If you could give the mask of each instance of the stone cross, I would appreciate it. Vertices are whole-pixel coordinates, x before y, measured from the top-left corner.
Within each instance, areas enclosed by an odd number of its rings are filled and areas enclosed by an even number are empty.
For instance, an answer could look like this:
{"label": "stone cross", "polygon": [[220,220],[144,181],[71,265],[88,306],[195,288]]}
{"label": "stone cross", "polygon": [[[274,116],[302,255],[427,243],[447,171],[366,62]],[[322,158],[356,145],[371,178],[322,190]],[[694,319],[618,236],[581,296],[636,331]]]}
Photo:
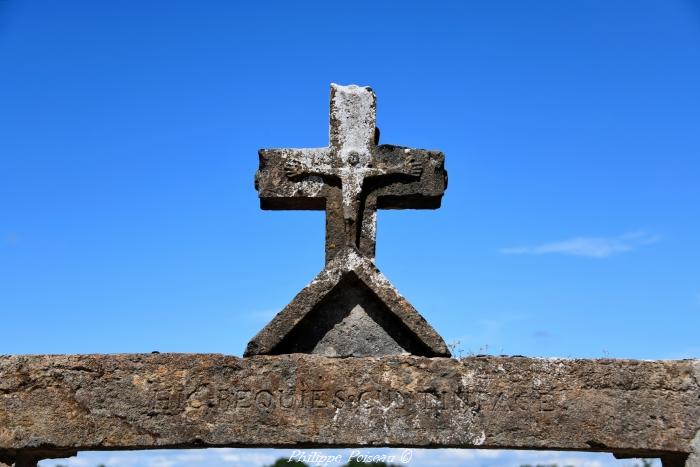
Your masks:
{"label": "stone cross", "polygon": [[376,238],[376,209],[438,208],[447,183],[442,152],[378,144],[379,134],[376,124],[376,96],[369,87],[331,85],[330,144],[323,148],[259,150],[260,167],[256,175],[256,185],[263,209],[324,209],[326,213],[326,263],[324,269],[248,343],[244,356],[310,353],[332,357],[355,357],[409,354],[430,357],[450,356],[448,347],[440,336],[373,264]]}
{"label": "stone cross", "polygon": [[379,131],[376,125],[376,96],[370,87],[342,86],[331,84],[330,145],[323,148],[284,148],[259,150],[260,168],[256,175],[256,184],[263,209],[326,210],[326,262],[341,248],[348,246],[354,247],[370,259],[374,258],[376,238],[376,209],[438,208],[447,183],[447,175],[444,169],[444,157],[441,152],[378,144]]}

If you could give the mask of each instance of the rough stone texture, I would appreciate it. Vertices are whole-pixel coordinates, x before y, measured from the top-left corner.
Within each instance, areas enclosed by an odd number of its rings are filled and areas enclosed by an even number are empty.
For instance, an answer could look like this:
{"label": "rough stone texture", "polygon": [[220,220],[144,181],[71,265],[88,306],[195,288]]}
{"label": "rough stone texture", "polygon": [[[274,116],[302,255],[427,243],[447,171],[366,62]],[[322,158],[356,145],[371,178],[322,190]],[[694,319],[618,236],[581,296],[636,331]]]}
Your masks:
{"label": "rough stone texture", "polygon": [[18,454],[26,457],[54,450],[59,454],[80,450],[234,446],[309,447],[386,446],[547,449],[613,452],[620,456],[659,457],[695,460],[700,419],[698,361],[567,360],[494,357],[475,357],[462,360],[400,356],[338,359],[303,354],[241,358],[219,355],[139,354],[129,355],[39,356],[1,356],[0,362],[0,460],[11,460]]}
{"label": "rough stone texture", "polygon": [[329,147],[297,149],[292,148],[264,149],[259,150],[260,167],[254,178],[262,209],[277,210],[326,210],[326,260],[330,261],[333,255],[345,246],[353,246],[370,259],[374,258],[376,237],[376,209],[435,209],[440,207],[441,199],[447,186],[447,173],[444,167],[444,157],[441,152],[388,145],[378,145],[378,131],[376,127],[376,96],[369,87],[331,85],[330,142]]}
{"label": "rough stone texture", "polygon": [[[692,451],[688,457],[686,461],[686,467],[700,467],[700,430],[696,435],[691,444]],[[678,463],[679,467],[682,464]],[[666,467],[671,467],[669,466],[663,466]]]}
{"label": "rough stone texture", "polygon": [[263,209],[326,209],[326,267],[312,283],[299,293],[289,305],[247,345],[246,356],[263,354],[312,353],[327,356],[380,356],[396,354],[411,354],[423,356],[450,356],[443,340],[373,266],[376,235],[376,209],[381,208],[438,208],[447,183],[442,153],[378,144],[379,134],[376,124],[376,96],[369,87],[333,85],[331,88],[330,143],[326,148],[260,150],[260,167],[256,175],[256,185]]}
{"label": "rough stone texture", "polygon": [[451,355],[442,338],[390,283],[369,259],[361,255],[353,248],[345,248],[336,254],[319,275],[306,287],[249,342],[244,356],[267,354],[312,353],[334,357],[357,356],[379,356],[395,354],[409,354],[432,357]]}

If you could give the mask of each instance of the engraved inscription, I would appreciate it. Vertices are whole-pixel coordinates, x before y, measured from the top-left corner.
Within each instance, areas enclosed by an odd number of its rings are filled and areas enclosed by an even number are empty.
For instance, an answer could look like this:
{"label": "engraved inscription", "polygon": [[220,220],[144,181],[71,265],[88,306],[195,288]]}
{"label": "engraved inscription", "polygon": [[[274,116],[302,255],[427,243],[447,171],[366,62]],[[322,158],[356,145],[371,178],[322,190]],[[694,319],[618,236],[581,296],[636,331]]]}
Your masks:
{"label": "engraved inscription", "polygon": [[465,412],[478,413],[480,409],[479,401],[472,395],[464,391],[427,390],[408,391],[389,389],[359,388],[327,389],[303,387],[272,388],[258,389],[235,387],[218,388],[207,385],[187,391],[181,386],[154,390],[151,405],[151,412],[158,413],[173,414],[183,410],[199,410],[212,409],[228,411],[235,410],[257,410],[261,411],[306,409],[313,410],[324,410],[350,408],[359,408],[366,409],[375,408],[399,410],[414,408],[427,411],[455,410]]}

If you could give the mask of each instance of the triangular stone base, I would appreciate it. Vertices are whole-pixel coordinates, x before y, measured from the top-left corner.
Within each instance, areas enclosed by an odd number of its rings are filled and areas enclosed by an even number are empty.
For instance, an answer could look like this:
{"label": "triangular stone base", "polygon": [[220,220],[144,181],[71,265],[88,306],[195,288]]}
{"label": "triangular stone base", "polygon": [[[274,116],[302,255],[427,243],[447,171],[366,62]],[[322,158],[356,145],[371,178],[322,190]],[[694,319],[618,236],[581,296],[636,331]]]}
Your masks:
{"label": "triangular stone base", "polygon": [[244,355],[306,353],[337,357],[358,356],[379,356],[405,354],[424,356],[450,356],[449,352],[443,340],[425,320],[394,288],[370,260],[351,248],[347,248],[336,255],[319,275],[306,287],[257,335],[250,341]]}

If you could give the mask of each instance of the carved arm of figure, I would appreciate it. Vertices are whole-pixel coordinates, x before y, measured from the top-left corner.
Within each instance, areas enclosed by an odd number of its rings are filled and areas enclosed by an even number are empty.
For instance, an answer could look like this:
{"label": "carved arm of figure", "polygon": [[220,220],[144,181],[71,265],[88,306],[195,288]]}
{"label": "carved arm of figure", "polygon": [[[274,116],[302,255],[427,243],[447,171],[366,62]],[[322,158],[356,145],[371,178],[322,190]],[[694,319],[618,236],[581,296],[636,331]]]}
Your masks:
{"label": "carved arm of figure", "polygon": [[406,175],[414,177],[420,177],[423,169],[423,164],[412,156],[408,156],[402,164],[388,165],[381,164],[377,167],[373,167],[368,170],[367,177],[374,177],[384,175],[397,174]]}
{"label": "carved arm of figure", "polygon": [[285,173],[288,178],[296,178],[308,176],[335,177],[339,175],[338,170],[326,164],[321,164],[312,166],[297,159],[289,159],[284,166]]}

